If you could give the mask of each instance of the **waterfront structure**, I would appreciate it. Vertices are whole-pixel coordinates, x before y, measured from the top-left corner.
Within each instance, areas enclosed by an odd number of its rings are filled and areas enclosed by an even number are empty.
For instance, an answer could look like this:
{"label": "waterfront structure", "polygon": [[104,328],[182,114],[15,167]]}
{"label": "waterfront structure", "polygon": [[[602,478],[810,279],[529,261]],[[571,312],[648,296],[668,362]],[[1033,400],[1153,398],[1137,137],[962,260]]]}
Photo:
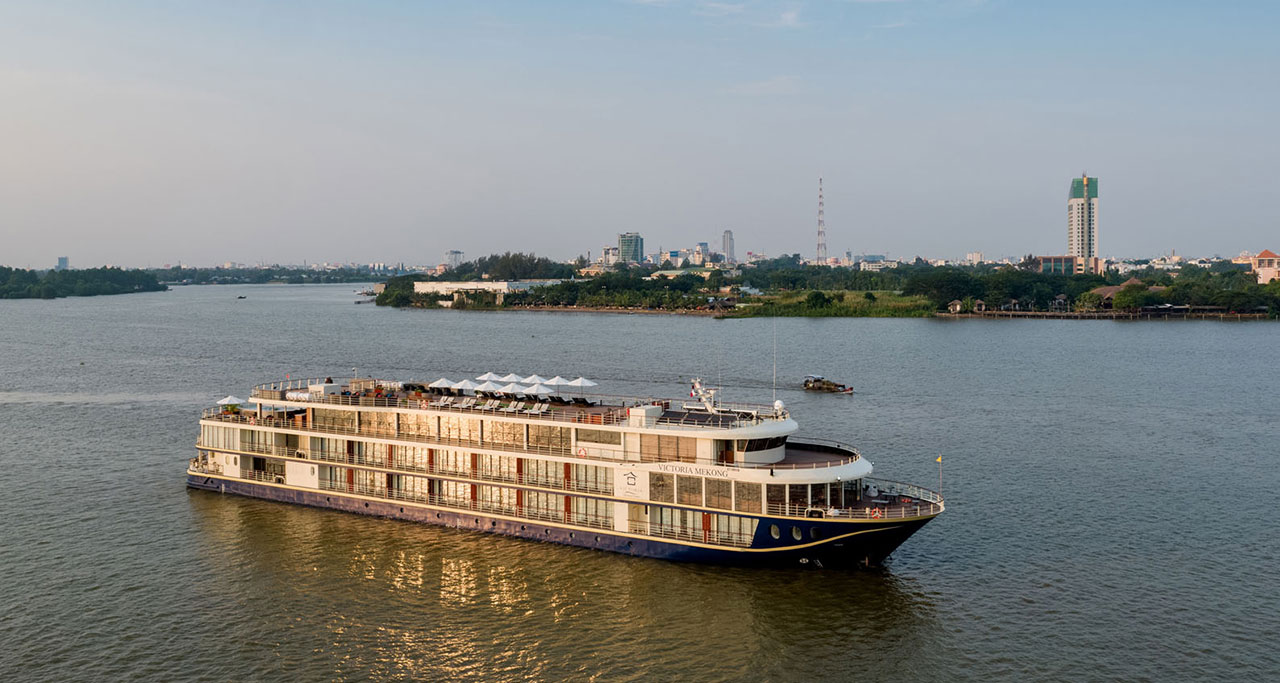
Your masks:
{"label": "waterfront structure", "polygon": [[731,264],[736,262],[734,246],[734,236],[732,230],[727,229],[723,232],[722,241],[722,251],[726,263]]}
{"label": "waterfront structure", "polygon": [[432,294],[452,297],[452,300],[440,302],[442,306],[449,307],[460,295],[465,296],[469,293],[494,293],[496,304],[501,304],[506,294],[514,292],[529,291],[531,288],[559,284],[564,281],[560,279],[542,280],[492,281],[488,280],[474,281],[420,281],[414,283],[414,294]]}
{"label": "waterfront structure", "polygon": [[639,233],[631,232],[618,234],[618,257],[620,261],[627,263],[639,263],[643,261],[644,256],[643,239]]}
{"label": "waterfront structure", "polygon": [[[945,508],[940,494],[910,485],[871,479],[872,465],[853,446],[796,436],[798,426],[784,405],[728,404],[695,379],[689,399],[625,398],[580,394],[573,388],[595,385],[588,380],[522,378],[551,385],[496,384],[517,377],[486,374],[489,385],[440,379],[430,386],[373,379],[287,381],[258,385],[250,393],[257,409],[242,410],[231,397],[201,415],[197,455],[186,470],[189,487],[325,508],[423,522],[650,557],[742,565],[839,567],[875,565]],[[571,399],[553,396],[557,382],[575,393]]]}
{"label": "waterfront structure", "polygon": [[1068,255],[1078,258],[1076,265],[1076,273],[1090,272],[1085,269],[1090,263],[1090,259],[1097,259],[1097,223],[1098,179],[1086,175],[1073,179],[1069,193],[1068,206]]}
{"label": "waterfront structure", "polygon": [[1250,259],[1251,269],[1256,275],[1259,284],[1267,284],[1276,279],[1280,279],[1280,256],[1268,249],[1264,250]]}

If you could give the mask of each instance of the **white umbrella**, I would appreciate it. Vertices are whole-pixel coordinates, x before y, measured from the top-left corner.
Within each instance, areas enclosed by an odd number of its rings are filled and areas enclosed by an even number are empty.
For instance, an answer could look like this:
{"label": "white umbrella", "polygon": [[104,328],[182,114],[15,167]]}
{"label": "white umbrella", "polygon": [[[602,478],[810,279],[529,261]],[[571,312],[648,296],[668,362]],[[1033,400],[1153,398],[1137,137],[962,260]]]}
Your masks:
{"label": "white umbrella", "polygon": [[475,390],[479,386],[481,386],[470,380],[462,380],[450,386],[452,389],[461,390]]}
{"label": "white umbrella", "polygon": [[534,385],[537,384],[544,384],[548,382],[548,380],[538,375],[534,374],[524,378],[520,381],[526,384]]}
{"label": "white umbrella", "polygon": [[216,405],[241,405],[245,403],[245,401],[232,395],[228,395],[228,396],[218,401]]}
{"label": "white umbrella", "polygon": [[527,388],[522,392],[528,395],[546,396],[554,393],[555,389],[544,384],[535,384]]}
{"label": "white umbrella", "polygon": [[501,386],[491,381],[487,381],[483,383],[472,387],[476,392],[497,392],[501,390]]}
{"label": "white umbrella", "polygon": [[511,373],[507,375],[497,379],[497,381],[510,382],[521,382],[523,378],[517,374]]}
{"label": "white umbrella", "polygon": [[566,385],[581,388],[597,386],[599,384],[584,377],[578,377],[578,378],[567,383]]}
{"label": "white umbrella", "polygon": [[493,372],[487,372],[482,375],[475,378],[478,380],[485,381],[491,381],[504,379],[497,374]]}
{"label": "white umbrella", "polygon": [[513,382],[501,387],[497,391],[506,394],[518,394],[527,393],[528,387]]}
{"label": "white umbrella", "polygon": [[558,375],[541,383],[550,386],[565,386],[570,384],[570,380],[568,380]]}
{"label": "white umbrella", "polygon": [[446,378],[443,377],[428,385],[431,388],[453,388],[454,382]]}

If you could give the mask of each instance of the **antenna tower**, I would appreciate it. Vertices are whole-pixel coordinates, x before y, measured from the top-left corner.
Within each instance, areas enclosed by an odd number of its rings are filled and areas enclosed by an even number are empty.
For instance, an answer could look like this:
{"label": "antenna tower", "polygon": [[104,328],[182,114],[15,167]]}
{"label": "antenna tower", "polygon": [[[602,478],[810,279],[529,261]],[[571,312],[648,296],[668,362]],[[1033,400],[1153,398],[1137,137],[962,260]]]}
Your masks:
{"label": "antenna tower", "polygon": [[822,177],[819,180],[818,205],[817,220],[817,239],[816,260],[821,264],[826,262],[827,256],[826,236],[824,216],[824,203],[822,185]]}

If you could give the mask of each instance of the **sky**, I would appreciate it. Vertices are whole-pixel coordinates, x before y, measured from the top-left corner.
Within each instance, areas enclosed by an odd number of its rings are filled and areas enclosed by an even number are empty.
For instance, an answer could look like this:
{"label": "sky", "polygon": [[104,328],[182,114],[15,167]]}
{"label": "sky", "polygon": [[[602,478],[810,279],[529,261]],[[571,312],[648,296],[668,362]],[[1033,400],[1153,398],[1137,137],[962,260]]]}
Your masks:
{"label": "sky", "polygon": [[724,229],[735,231],[737,252],[814,254],[818,177],[824,178],[828,253],[886,253],[893,257],[959,258],[974,250],[991,257],[1065,253],[1069,180],[1085,172],[1099,178],[1099,246],[1104,256],[1225,255],[1280,248],[1276,201],[1280,159],[1280,2],[930,0],[410,2],[332,0],[245,2],[3,0],[0,4],[0,264],[44,268],[65,254],[74,266],[338,262],[439,263],[450,248],[474,257],[511,249],[565,259],[615,243],[618,232],[641,232],[648,252],[718,242]]}

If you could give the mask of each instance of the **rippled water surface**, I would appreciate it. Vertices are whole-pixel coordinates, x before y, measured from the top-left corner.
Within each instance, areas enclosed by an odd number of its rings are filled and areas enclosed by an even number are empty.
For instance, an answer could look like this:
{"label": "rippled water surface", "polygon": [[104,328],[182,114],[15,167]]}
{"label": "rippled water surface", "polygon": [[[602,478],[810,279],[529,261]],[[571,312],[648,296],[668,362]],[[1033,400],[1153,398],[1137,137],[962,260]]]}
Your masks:
{"label": "rippled water surface", "polygon": [[[351,286],[192,287],[164,293],[53,301],[0,301],[0,678],[23,680],[362,680],[367,679],[594,680],[1275,680],[1279,677],[1280,495],[1280,325],[1191,322],[856,320],[718,320],[663,316],[395,311],[352,305]],[[612,393],[682,394],[695,373],[724,386],[726,400],[771,401],[775,328],[779,390],[807,434],[855,442],[876,465],[878,476],[937,486],[939,452],[949,510],[906,543],[880,572],[747,571],[683,565],[186,490],[182,471],[193,452],[199,409],[258,382],[298,376],[363,374],[427,380],[484,373],[586,374]],[[853,397],[804,394],[795,386],[810,371],[856,385]]]}

